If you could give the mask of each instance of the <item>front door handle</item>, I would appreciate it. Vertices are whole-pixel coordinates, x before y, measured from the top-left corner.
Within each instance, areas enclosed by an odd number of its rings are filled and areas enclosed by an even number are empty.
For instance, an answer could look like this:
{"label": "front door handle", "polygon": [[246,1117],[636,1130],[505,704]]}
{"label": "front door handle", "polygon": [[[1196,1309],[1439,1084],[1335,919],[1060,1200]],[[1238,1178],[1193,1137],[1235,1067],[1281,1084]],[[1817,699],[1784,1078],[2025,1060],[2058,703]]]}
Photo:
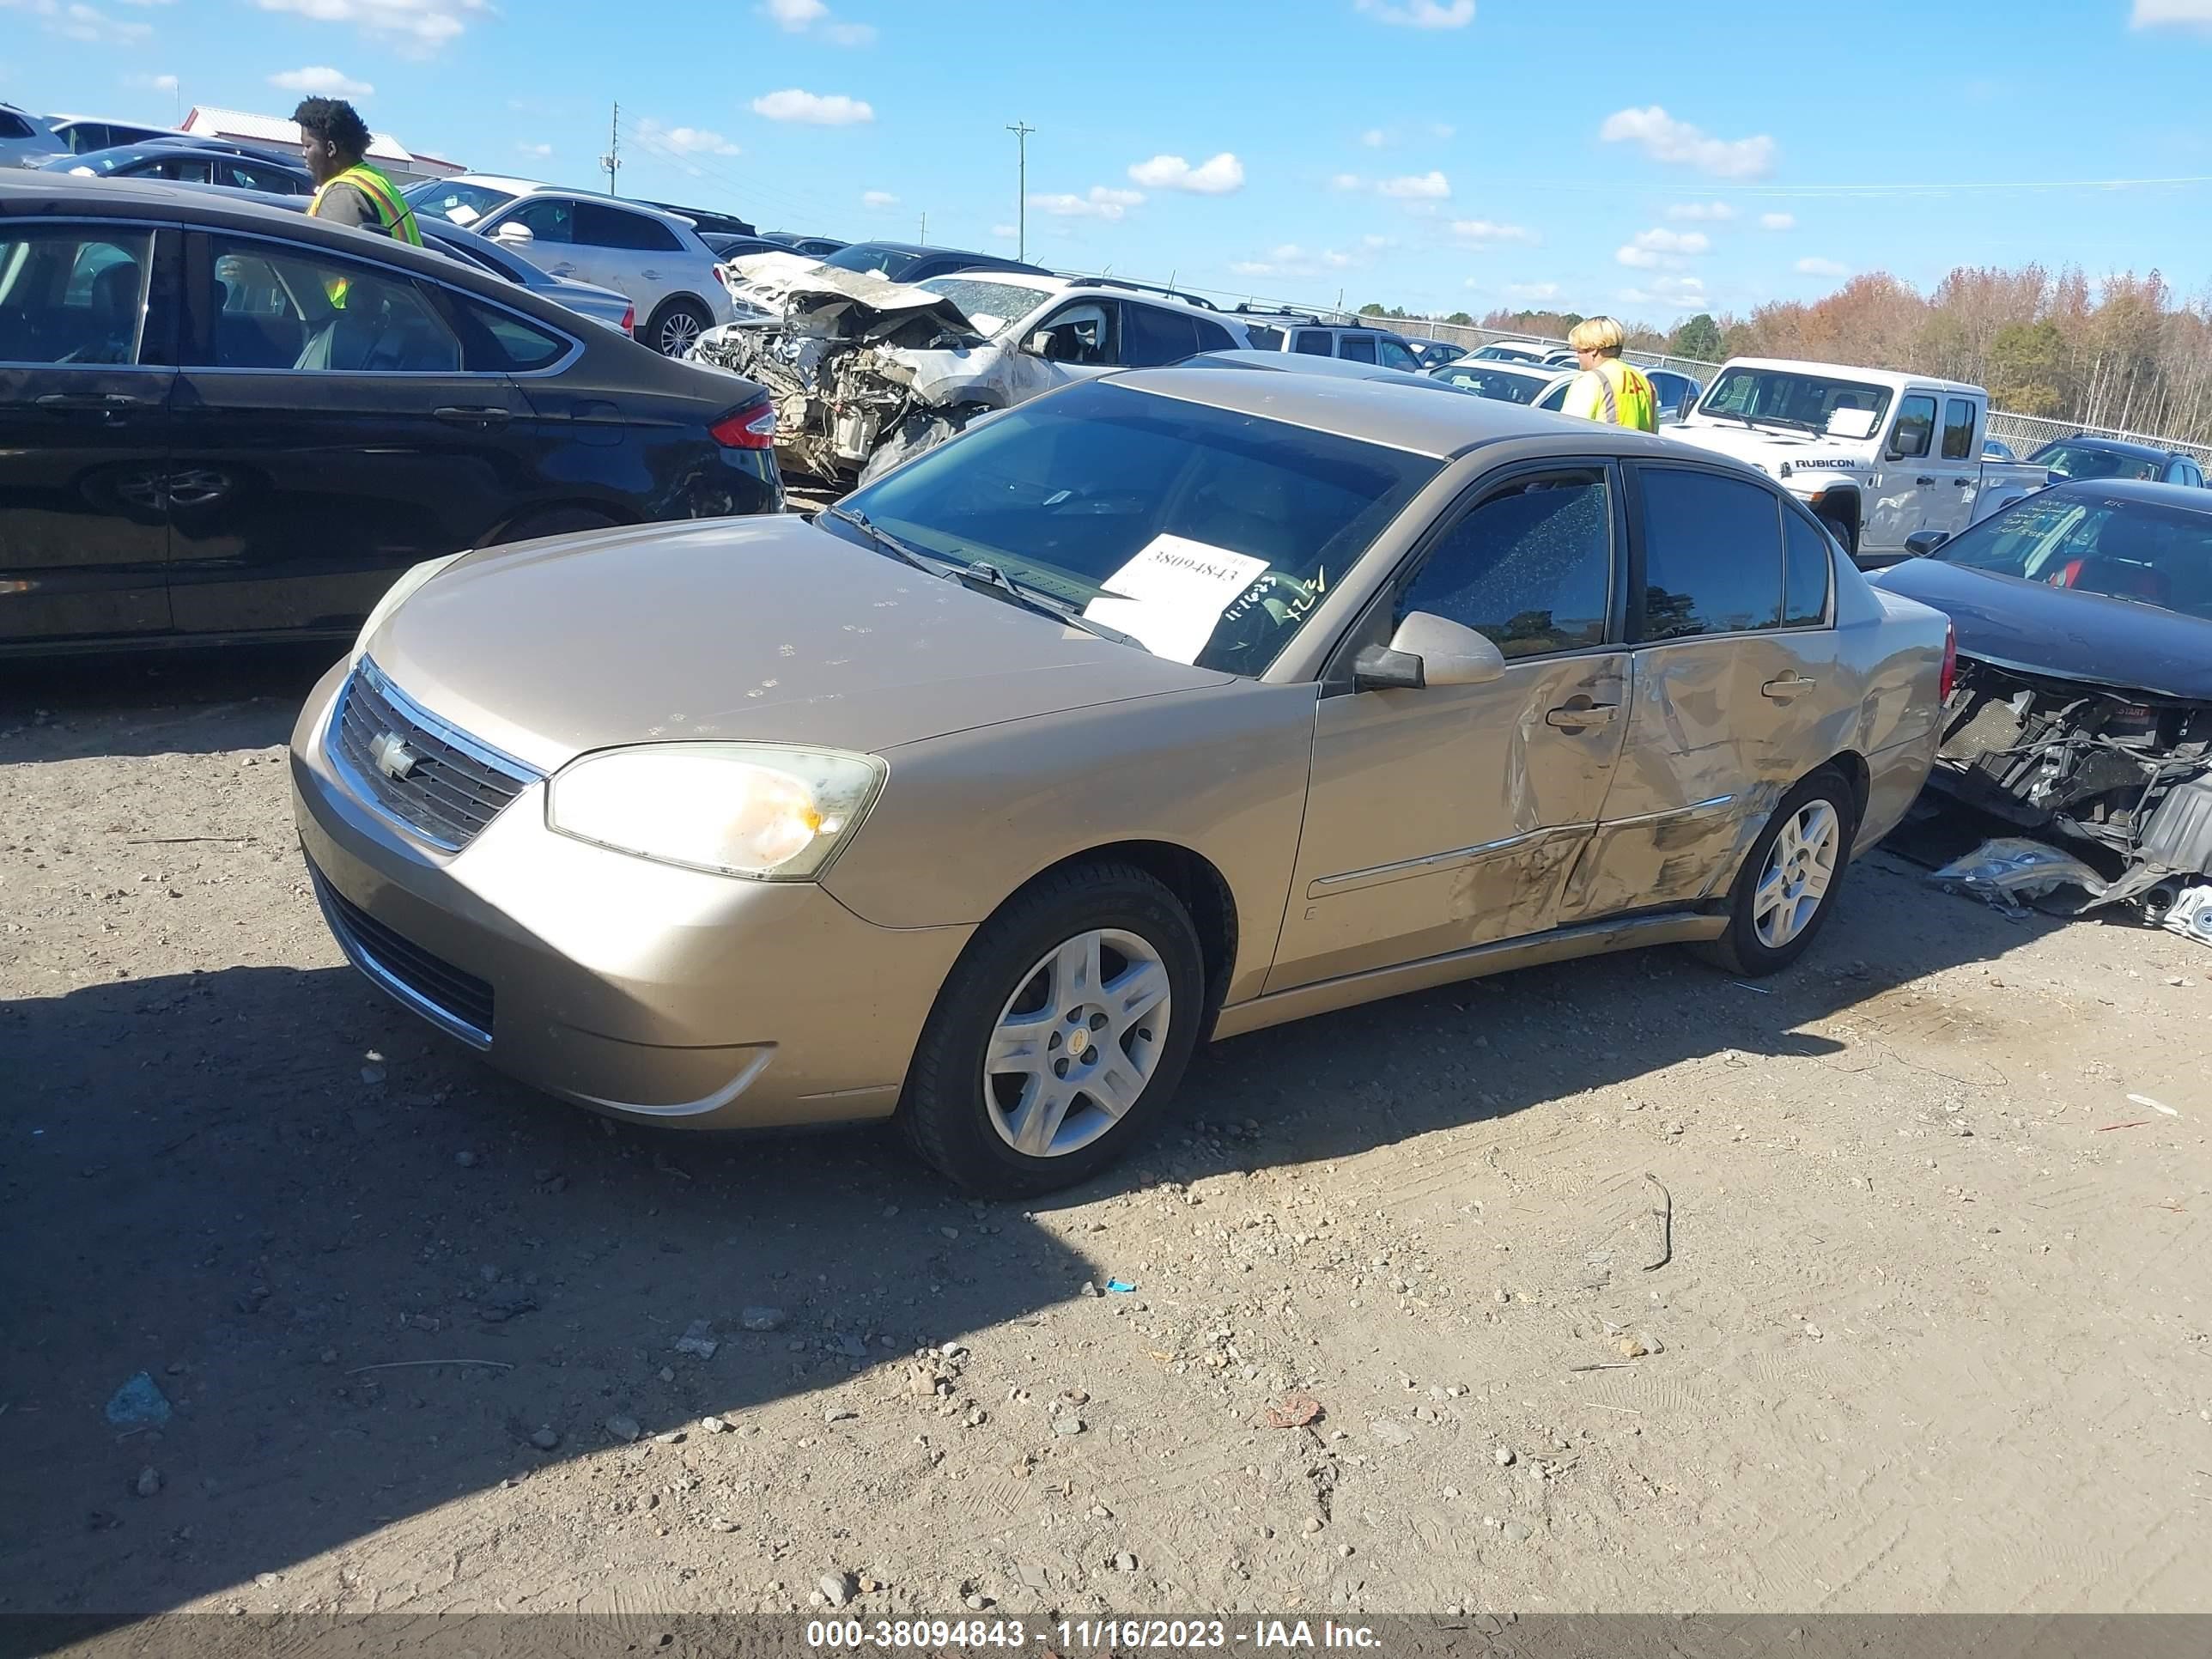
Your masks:
{"label": "front door handle", "polygon": [[1618,705],[1607,704],[1570,704],[1552,708],[1545,716],[1546,724],[1562,731],[1578,732],[1607,725],[1613,721],[1618,712]]}
{"label": "front door handle", "polygon": [[1963,489],[1973,487],[1975,481],[1966,477],[1958,477],[1954,482],[1957,486]]}
{"label": "front door handle", "polygon": [[510,419],[510,411],[501,406],[442,406],[433,410],[436,418],[448,424],[480,428],[495,428],[505,426]]}
{"label": "front door handle", "polygon": [[1927,475],[1917,476],[1915,480],[1916,485],[1925,486],[1932,485],[1936,481],[1932,476]]}
{"label": "front door handle", "polygon": [[648,269],[640,273],[643,279],[648,282],[658,282],[659,279],[658,270]]}
{"label": "front door handle", "polygon": [[1815,679],[1799,676],[1794,673],[1764,683],[1760,688],[1762,695],[1772,699],[1785,700],[1815,688],[1819,682]]}

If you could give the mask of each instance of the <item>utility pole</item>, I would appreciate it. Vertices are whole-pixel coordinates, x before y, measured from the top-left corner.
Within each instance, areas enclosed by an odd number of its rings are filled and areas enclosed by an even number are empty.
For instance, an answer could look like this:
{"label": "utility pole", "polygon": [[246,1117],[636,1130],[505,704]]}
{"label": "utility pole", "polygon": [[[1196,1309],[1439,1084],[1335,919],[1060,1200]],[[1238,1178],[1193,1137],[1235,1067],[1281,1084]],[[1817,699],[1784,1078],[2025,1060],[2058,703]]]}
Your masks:
{"label": "utility pole", "polygon": [[1036,130],[1024,122],[1018,121],[1006,128],[1018,137],[1018,258],[1025,260],[1025,216],[1026,198],[1025,176],[1025,140]]}
{"label": "utility pole", "polygon": [[918,240],[921,245],[927,246],[927,214],[925,210],[920,216],[920,229]]}
{"label": "utility pole", "polygon": [[613,104],[611,117],[609,151],[599,159],[599,166],[608,178],[608,193],[611,196],[619,194],[617,186],[617,173],[621,162],[619,155],[619,105],[617,101]]}

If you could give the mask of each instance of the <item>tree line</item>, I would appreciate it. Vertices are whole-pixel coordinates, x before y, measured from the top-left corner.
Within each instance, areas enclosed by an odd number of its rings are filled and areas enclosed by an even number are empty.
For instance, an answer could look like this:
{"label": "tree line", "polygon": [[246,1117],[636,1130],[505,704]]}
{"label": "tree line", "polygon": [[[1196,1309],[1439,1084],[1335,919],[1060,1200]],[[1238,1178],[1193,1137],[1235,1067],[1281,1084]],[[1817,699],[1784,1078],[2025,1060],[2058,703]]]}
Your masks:
{"label": "tree line", "polygon": [[[1631,330],[1630,349],[1716,362],[1741,355],[1814,359],[1929,374],[1986,386],[1994,407],[2013,413],[2145,432],[2190,442],[2212,442],[2212,302],[2180,303],[2159,272],[2089,281],[2077,268],[2057,271],[2033,264],[2014,270],[1958,267],[1926,295],[1886,272],[1862,274],[1818,301],[1774,301],[1741,317],[1698,313],[1666,333],[1640,325]],[[1482,317],[1483,327],[1550,337],[1563,337],[1582,316],[1573,312],[1498,310]]]}

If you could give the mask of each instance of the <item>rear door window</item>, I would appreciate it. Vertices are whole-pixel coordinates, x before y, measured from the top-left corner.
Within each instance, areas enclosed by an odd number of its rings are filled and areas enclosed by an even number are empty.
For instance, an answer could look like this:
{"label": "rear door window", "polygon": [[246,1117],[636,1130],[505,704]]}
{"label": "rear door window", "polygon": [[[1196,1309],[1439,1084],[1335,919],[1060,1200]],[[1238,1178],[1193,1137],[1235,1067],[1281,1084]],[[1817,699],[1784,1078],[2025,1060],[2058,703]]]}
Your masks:
{"label": "rear door window", "polygon": [[536,242],[568,244],[575,240],[576,204],[564,198],[546,197],[529,199],[501,222],[516,222],[530,229]]}
{"label": "rear door window", "polygon": [[210,367],[336,373],[450,374],[462,368],[461,343],[414,281],[404,274],[337,258],[321,250],[255,239],[216,237],[212,250],[219,304],[209,357]]}
{"label": "rear door window", "polygon": [[1759,484],[1687,468],[1644,466],[1639,471],[1643,509],[1644,566],[1641,640],[1648,641],[1773,629],[1780,619],[1784,584],[1781,508],[1778,498]]}
{"label": "rear door window", "polygon": [[[1199,351],[1212,351],[1234,349],[1237,343],[1224,326],[1200,318],[1190,319],[1197,333]],[[1279,335],[1276,335],[1276,341],[1279,343]]]}
{"label": "rear door window", "polygon": [[1827,536],[1796,512],[1785,508],[1783,513],[1784,532],[1784,583],[1783,626],[1790,628],[1817,627],[1826,623],[1833,572],[1832,557]]}
{"label": "rear door window", "polygon": [[1334,342],[1328,330],[1310,329],[1297,331],[1293,337],[1292,351],[1298,354],[1330,356],[1334,355]]}
{"label": "rear door window", "polygon": [[1198,349],[1197,331],[1193,319],[1185,314],[1133,301],[1122,304],[1123,342],[1121,362],[1131,367],[1160,366],[1182,361]]}
{"label": "rear door window", "polygon": [[1942,459],[1948,460],[1972,459],[1973,453],[1973,437],[1976,422],[1976,408],[1972,401],[1961,398],[1947,399],[1941,451]]}
{"label": "rear door window", "polygon": [[551,331],[504,309],[449,290],[443,290],[459,317],[463,342],[465,367],[471,371],[527,372],[547,368],[569,350],[572,342]]}
{"label": "rear door window", "polygon": [[1377,362],[1376,337],[1370,334],[1348,333],[1341,337],[1340,356],[1346,360],[1370,364]]}

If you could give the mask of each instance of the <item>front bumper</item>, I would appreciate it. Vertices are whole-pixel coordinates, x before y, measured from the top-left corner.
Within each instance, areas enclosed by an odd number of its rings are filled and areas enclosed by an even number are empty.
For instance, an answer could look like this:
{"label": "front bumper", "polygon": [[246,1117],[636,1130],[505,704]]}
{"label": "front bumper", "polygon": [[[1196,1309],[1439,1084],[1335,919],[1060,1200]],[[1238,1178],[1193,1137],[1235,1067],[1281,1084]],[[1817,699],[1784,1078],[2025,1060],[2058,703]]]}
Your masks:
{"label": "front bumper", "polygon": [[299,719],[290,750],[296,821],[326,920],[349,958],[381,989],[526,1084],[573,1103],[625,1117],[706,1127],[780,1126],[888,1116],[937,992],[973,928],[887,929],[860,921],[817,884],[737,880],[670,867],[591,846],[546,829],[542,782],[529,785],[458,853],[434,848],[363,799],[325,742],[347,671],[341,663],[315,689]]}

